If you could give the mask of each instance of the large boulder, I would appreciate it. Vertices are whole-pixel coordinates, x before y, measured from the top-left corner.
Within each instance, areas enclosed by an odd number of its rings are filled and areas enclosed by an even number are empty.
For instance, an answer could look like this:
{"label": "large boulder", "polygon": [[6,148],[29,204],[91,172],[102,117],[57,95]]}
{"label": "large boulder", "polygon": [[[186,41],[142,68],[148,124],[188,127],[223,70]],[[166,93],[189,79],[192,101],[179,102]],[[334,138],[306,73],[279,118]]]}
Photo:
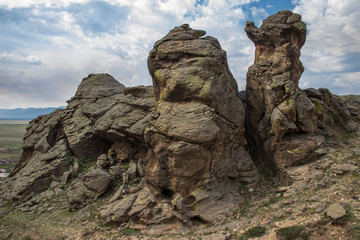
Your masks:
{"label": "large boulder", "polygon": [[298,87],[299,80],[304,68],[300,61],[300,49],[304,45],[306,37],[306,25],[301,20],[301,16],[290,11],[281,11],[264,20],[260,28],[256,27],[253,22],[247,22],[245,30],[248,36],[255,44],[255,63],[249,67],[247,75],[246,95],[247,117],[247,128],[250,136],[252,136],[259,149],[261,157],[267,167],[282,178],[286,176],[286,168],[295,165],[306,163],[319,157],[321,144],[324,142],[324,138],[316,134],[318,114],[316,106],[307,95],[307,94]]}
{"label": "large boulder", "polygon": [[172,29],[165,37],[156,42],[148,58],[148,67],[153,80],[155,98],[158,117],[146,131],[145,138],[149,146],[146,173],[147,182],[155,194],[170,197],[179,192],[185,198],[198,189],[218,181],[225,181],[230,178],[248,182],[253,182],[257,180],[257,170],[245,148],[244,125],[245,118],[243,105],[237,95],[238,91],[237,85],[228,67],[225,51],[221,49],[219,42],[213,37],[204,37],[205,31],[191,29],[188,24]]}

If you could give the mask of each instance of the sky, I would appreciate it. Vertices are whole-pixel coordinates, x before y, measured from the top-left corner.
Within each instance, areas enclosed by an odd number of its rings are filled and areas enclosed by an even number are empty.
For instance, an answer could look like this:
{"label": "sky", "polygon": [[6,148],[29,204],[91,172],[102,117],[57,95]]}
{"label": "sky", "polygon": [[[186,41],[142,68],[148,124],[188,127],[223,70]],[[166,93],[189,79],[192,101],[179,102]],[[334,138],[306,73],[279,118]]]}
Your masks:
{"label": "sky", "polygon": [[184,23],[189,23],[191,28],[205,30],[209,36],[216,37],[227,54],[230,69],[238,83],[239,90],[245,89],[247,68],[254,62],[254,45],[247,37],[243,29],[247,20],[254,21],[259,28],[263,19],[281,10],[288,9],[301,14],[308,30],[306,43],[302,50],[301,60],[305,69],[300,81],[300,88],[327,88],[335,94],[360,94],[360,5],[358,0],[96,0],[0,0],[0,108],[56,107],[66,105],[66,101],[73,96],[82,79],[90,73],[108,73],[126,86],[151,85],[152,81],[148,72],[146,60],[155,42],[167,34],[171,29]]}

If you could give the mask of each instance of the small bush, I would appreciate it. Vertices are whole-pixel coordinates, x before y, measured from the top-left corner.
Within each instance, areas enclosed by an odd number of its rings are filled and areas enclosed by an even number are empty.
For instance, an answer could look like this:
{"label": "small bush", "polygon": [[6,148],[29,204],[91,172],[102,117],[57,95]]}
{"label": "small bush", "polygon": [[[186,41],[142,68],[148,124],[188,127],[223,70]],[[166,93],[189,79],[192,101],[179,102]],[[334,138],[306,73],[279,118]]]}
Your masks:
{"label": "small bush", "polygon": [[73,160],[70,160],[74,162],[77,161],[79,165],[78,170],[73,173],[73,177],[75,178],[79,176],[80,173],[85,172],[86,172],[92,167],[96,164],[96,161],[87,159],[79,159],[73,158]]}
{"label": "small bush", "polygon": [[266,228],[263,226],[256,226],[249,229],[243,234],[240,236],[239,240],[246,240],[251,238],[262,237],[266,232]]}
{"label": "small bush", "polygon": [[139,235],[141,233],[140,230],[131,228],[126,228],[121,231],[121,232],[126,235]]}
{"label": "small bush", "polygon": [[276,231],[277,237],[281,239],[282,240],[291,240],[300,239],[305,240],[309,239],[309,234],[304,226],[299,225],[295,225],[289,227],[281,228]]}
{"label": "small bush", "polygon": [[27,235],[23,237],[22,240],[31,240],[31,237],[28,235]]}
{"label": "small bush", "polygon": [[360,225],[355,225],[351,227],[352,235],[354,239],[359,240],[360,240]]}

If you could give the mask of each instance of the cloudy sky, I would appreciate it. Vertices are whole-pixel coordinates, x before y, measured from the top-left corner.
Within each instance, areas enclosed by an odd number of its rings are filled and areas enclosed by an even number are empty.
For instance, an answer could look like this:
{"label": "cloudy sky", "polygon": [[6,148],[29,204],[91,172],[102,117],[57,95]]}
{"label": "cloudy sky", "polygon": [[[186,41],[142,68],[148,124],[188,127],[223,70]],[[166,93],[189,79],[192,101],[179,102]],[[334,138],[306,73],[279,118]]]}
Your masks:
{"label": "cloudy sky", "polygon": [[169,30],[184,23],[189,23],[192,28],[205,30],[207,34],[217,38],[227,52],[229,65],[240,89],[245,89],[246,70],[253,62],[254,46],[243,31],[246,20],[252,20],[258,27],[264,18],[280,10],[289,9],[301,14],[308,27],[307,41],[302,50],[301,60],[306,69],[300,81],[300,87],[328,88],[335,94],[360,94],[360,5],[358,0],[96,0],[0,0],[0,108],[64,106],[66,100],[73,96],[81,79],[91,73],[108,73],[126,86],[151,85],[152,82],[147,70],[146,59],[155,41],[167,34]]}

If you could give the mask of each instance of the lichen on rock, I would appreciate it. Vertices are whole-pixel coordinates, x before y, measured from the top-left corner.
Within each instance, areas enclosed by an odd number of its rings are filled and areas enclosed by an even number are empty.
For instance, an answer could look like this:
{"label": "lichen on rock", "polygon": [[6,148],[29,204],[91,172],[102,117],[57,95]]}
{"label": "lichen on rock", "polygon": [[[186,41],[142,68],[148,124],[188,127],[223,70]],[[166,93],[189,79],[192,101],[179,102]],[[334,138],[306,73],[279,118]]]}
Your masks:
{"label": "lichen on rock", "polygon": [[[328,111],[328,106],[337,104],[323,104],[323,94],[319,92],[314,95],[314,91],[303,91],[298,86],[300,77],[304,69],[300,59],[300,49],[304,45],[306,37],[306,26],[300,15],[287,10],[278,12],[264,20],[260,28],[256,27],[253,22],[246,22],[245,31],[250,40],[255,43],[255,62],[249,69],[247,73],[246,98],[246,120],[248,135],[252,137],[258,148],[263,162],[282,182],[289,182],[287,168],[294,165],[305,164],[318,158],[327,151],[322,146],[325,140],[318,126],[323,126],[323,117],[334,111]],[[348,131],[356,131],[356,125],[349,116],[349,111],[339,106],[338,101],[336,113],[342,110],[345,113],[340,115],[349,117],[341,117],[342,124]],[[329,100],[331,94],[327,94]],[[298,151],[290,150],[298,148]]]}
{"label": "lichen on rock", "polygon": [[174,194],[181,193],[185,199],[193,191],[206,185],[218,179],[234,178],[250,182],[257,180],[257,170],[245,149],[246,143],[244,136],[244,123],[245,119],[243,105],[237,95],[238,90],[236,82],[230,72],[226,59],[226,53],[222,50],[218,41],[211,37],[200,37],[205,35],[205,31],[193,30],[186,24],[172,30],[162,39],[155,44],[148,59],[149,70],[153,80],[156,108],[159,116],[148,129],[145,136],[150,147],[147,169],[147,180],[159,194],[163,192]]}

